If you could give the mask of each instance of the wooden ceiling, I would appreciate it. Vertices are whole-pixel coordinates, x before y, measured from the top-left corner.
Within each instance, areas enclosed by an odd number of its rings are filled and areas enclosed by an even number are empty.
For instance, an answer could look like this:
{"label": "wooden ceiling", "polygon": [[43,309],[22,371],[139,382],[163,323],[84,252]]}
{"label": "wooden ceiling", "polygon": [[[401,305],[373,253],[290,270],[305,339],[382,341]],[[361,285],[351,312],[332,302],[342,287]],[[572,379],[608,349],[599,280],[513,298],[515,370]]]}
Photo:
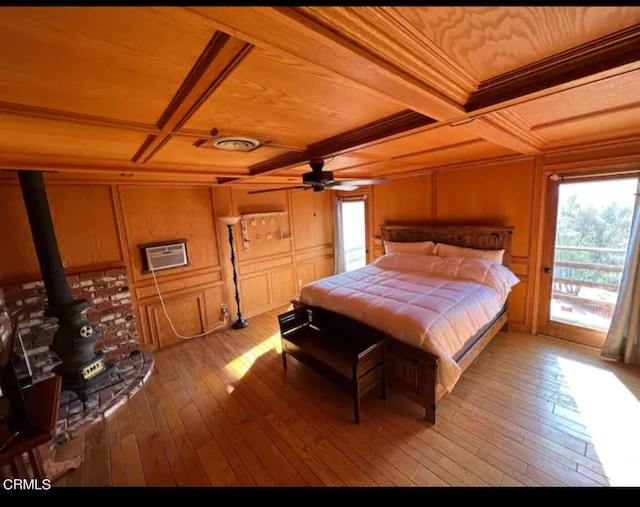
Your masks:
{"label": "wooden ceiling", "polygon": [[[142,179],[154,178],[248,186],[288,186],[298,183],[311,158],[323,158],[338,178],[390,177],[473,161],[544,153],[549,150],[640,135],[640,6],[590,7],[333,7],[0,7],[0,169],[38,169]],[[262,144],[251,152],[228,152],[205,146],[208,140],[227,135],[250,136]]]}

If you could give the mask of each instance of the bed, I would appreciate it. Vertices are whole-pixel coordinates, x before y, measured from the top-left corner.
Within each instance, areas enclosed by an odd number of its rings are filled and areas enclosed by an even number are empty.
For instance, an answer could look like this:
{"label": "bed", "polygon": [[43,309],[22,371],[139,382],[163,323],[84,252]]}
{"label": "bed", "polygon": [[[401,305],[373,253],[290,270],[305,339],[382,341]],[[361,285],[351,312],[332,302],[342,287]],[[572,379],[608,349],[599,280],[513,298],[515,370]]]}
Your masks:
{"label": "bed", "polygon": [[[296,303],[317,307],[358,320],[369,327],[388,333],[390,339],[387,345],[387,381],[390,387],[423,406],[427,420],[435,424],[437,401],[452,388],[461,374],[500,330],[507,330],[508,316],[508,293],[518,280],[511,272],[485,260],[421,256],[408,253],[392,253],[383,256],[364,268],[313,282],[302,288]],[[509,268],[511,260],[511,239],[514,228],[505,226],[389,225],[381,227],[381,240],[396,243],[412,243],[428,241],[484,250],[504,250],[502,265]]]}

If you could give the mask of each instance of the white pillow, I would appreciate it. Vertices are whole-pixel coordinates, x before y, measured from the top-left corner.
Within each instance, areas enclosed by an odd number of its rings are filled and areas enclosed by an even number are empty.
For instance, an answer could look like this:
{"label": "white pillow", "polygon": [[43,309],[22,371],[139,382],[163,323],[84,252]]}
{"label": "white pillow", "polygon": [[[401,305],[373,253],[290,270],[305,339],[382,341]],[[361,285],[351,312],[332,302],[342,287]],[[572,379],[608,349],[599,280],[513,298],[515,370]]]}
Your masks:
{"label": "white pillow", "polygon": [[435,255],[436,249],[436,245],[433,241],[413,242],[399,242],[383,241],[386,254],[393,253],[402,253],[424,255]]}
{"label": "white pillow", "polygon": [[504,249],[496,250],[488,250],[469,248],[456,246],[443,243],[438,243],[436,249],[436,255],[443,257],[452,257],[475,258],[485,259],[500,265],[502,264],[505,250]]}

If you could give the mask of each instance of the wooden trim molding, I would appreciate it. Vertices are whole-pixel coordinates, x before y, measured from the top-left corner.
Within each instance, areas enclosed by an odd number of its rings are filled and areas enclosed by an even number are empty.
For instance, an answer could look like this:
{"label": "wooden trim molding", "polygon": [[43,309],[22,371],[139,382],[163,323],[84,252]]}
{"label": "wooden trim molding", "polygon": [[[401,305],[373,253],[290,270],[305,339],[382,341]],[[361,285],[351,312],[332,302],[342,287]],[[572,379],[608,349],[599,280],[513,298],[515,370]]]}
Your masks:
{"label": "wooden trim molding", "polygon": [[37,106],[0,101],[0,114],[38,118],[46,120],[114,128],[133,131],[137,131],[153,133],[157,133],[159,130],[156,125],[144,123],[81,113],[60,110]]}
{"label": "wooden trim molding", "polygon": [[164,131],[171,131],[178,130],[210,95],[230,74],[249,53],[254,46],[246,42],[219,31],[216,31],[212,38],[158,122],[158,127]]}
{"label": "wooden trim molding", "polygon": [[490,119],[484,116],[478,118],[471,124],[467,128],[485,140],[519,153],[532,155],[539,154],[541,150],[535,141],[532,142],[531,136],[527,136],[526,131],[519,126],[510,121],[505,121],[504,117]]}
{"label": "wooden trim molding", "polygon": [[323,140],[309,145],[307,149],[311,157],[321,157],[339,154],[347,150],[355,149],[367,144],[381,139],[435,123],[437,120],[411,110],[404,110],[399,112]]}
{"label": "wooden trim molding", "polygon": [[152,145],[156,147],[158,143],[155,141],[160,137],[166,140],[167,136],[165,135],[150,134],[141,145],[137,151],[132,158],[131,161],[135,163],[139,161],[142,156],[149,152],[153,151]]}
{"label": "wooden trim molding", "polygon": [[442,90],[444,94],[456,103],[462,104],[477,87],[478,81],[452,59],[450,55],[422,33],[399,12],[389,7],[373,6],[334,6],[329,9],[311,6],[293,8],[312,20],[354,42],[367,51],[399,69],[411,69],[414,77],[437,90]]}
{"label": "wooden trim molding", "polygon": [[640,61],[640,23],[625,29],[538,61],[534,63],[481,82],[477,91],[472,93],[465,106],[467,112],[475,111],[569,82],[631,63]]}
{"label": "wooden trim molding", "polygon": [[463,114],[464,110],[461,106],[419,80],[405,68],[399,69],[342,36],[293,7],[219,7],[184,7],[205,17],[217,27],[262,47],[272,48],[297,57],[331,71],[356,83],[385,100],[391,100],[403,107],[414,109],[439,119]]}
{"label": "wooden trim molding", "polygon": [[[556,127],[567,127],[576,122],[588,120],[591,121],[597,121],[599,118],[607,115],[621,112],[632,111],[636,109],[640,109],[640,102],[634,102],[634,103],[608,108],[603,110],[593,111],[586,113],[567,117],[535,125],[531,127],[531,131],[538,131]],[[639,114],[636,111],[635,114]]]}
{"label": "wooden trim molding", "polygon": [[172,133],[178,131],[249,53],[254,45],[217,30],[158,121],[157,128],[162,132],[153,139],[147,138],[131,160],[137,163],[145,163],[169,141]]}
{"label": "wooden trim molding", "polygon": [[[111,269],[126,268],[125,261],[121,259],[119,260],[101,263],[97,263],[78,266],[68,268],[64,268],[65,277],[83,273],[87,273],[95,271],[101,271]],[[21,274],[16,276],[0,277],[0,285],[1,287],[32,282],[42,280],[42,274],[38,271],[37,273]]]}
{"label": "wooden trim molding", "polygon": [[[250,176],[264,175],[268,173],[307,162],[311,159],[337,155],[346,151],[358,148],[369,143],[428,125],[436,123],[434,119],[411,110],[404,110],[399,112],[331,137],[327,138],[315,143],[308,145],[307,149],[301,152],[292,151],[265,161],[249,166]],[[227,184],[240,181],[245,178],[238,180],[225,181]]]}
{"label": "wooden trim molding", "polygon": [[249,166],[249,170],[250,176],[262,175],[281,169],[301,164],[306,162],[310,159],[307,151],[299,152],[291,151],[265,161]]}

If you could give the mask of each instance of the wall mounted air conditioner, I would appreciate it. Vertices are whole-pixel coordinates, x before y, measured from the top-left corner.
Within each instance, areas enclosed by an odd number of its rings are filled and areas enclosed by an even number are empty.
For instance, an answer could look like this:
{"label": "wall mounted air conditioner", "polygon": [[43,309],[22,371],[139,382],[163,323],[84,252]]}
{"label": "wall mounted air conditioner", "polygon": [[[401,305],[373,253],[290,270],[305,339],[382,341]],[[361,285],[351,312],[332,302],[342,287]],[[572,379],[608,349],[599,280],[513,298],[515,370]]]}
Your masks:
{"label": "wall mounted air conditioner", "polygon": [[181,239],[167,242],[139,245],[143,262],[143,273],[160,270],[185,266],[189,265],[186,245],[187,239]]}

